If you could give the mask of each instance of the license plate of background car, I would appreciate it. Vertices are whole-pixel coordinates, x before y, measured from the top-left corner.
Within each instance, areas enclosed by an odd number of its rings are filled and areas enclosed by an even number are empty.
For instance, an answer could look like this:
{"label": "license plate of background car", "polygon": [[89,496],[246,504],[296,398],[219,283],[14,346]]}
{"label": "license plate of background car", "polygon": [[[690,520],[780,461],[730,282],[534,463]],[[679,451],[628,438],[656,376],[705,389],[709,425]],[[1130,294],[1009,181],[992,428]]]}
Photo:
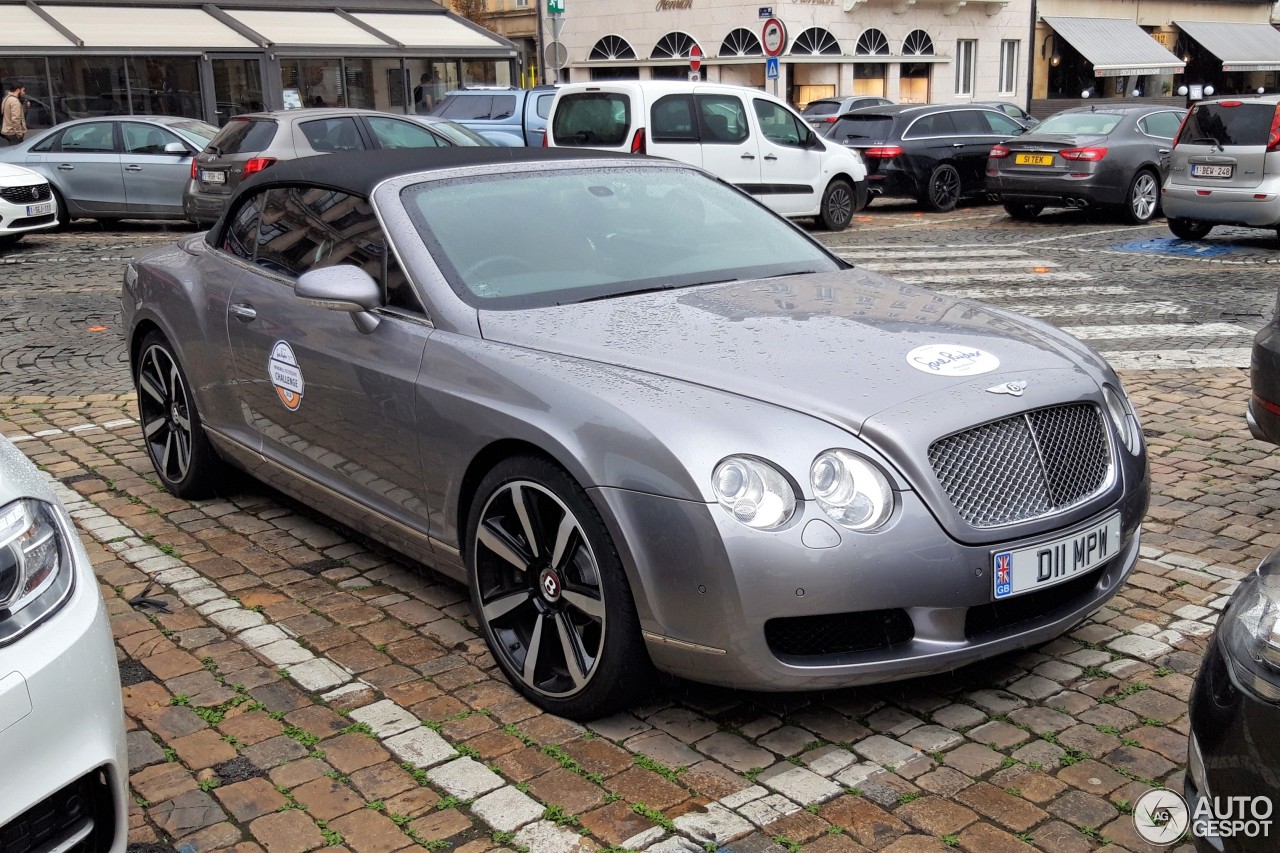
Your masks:
{"label": "license plate of background car", "polygon": [[1116,555],[1120,548],[1120,515],[1114,514],[1105,520],[1067,535],[1029,547],[1013,550],[994,552],[992,556],[995,599],[1005,598],[1063,583],[1078,575],[1104,563]]}
{"label": "license plate of background car", "polygon": [[1191,174],[1196,177],[1225,178],[1231,178],[1233,171],[1233,166],[1229,165],[1191,165]]}
{"label": "license plate of background car", "polygon": [[26,215],[29,217],[47,215],[54,212],[54,202],[45,202],[43,203],[34,204],[26,206]]}
{"label": "license plate of background car", "polygon": [[1022,165],[1051,166],[1054,164],[1054,155],[1026,154],[1017,154],[1015,157],[1015,165]]}
{"label": "license plate of background car", "polygon": [[217,171],[209,171],[201,170],[200,175],[200,182],[212,184],[223,184],[227,181],[225,173]]}

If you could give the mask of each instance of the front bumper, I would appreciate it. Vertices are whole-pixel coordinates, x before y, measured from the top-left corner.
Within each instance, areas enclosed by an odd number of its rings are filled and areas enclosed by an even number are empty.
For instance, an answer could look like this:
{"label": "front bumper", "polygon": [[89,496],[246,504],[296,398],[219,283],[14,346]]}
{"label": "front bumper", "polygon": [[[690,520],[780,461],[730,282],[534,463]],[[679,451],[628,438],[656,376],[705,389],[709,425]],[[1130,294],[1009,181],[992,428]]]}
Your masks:
{"label": "front bumper", "polygon": [[[815,504],[802,501],[792,522],[780,532],[765,533],[742,526],[718,506],[613,489],[593,489],[629,574],[650,655],[658,668],[692,680],[739,688],[774,691],[830,688],[889,681],[937,673],[1053,639],[1085,618],[1117,592],[1137,560],[1140,522],[1146,506],[1146,491],[1134,488],[1123,500],[1078,525],[1015,542],[970,547],[947,536],[913,492],[902,492],[893,518],[880,533],[856,534],[836,528]],[[1084,527],[1115,511],[1121,515],[1121,547],[1108,563],[1062,584],[993,602],[992,555]],[[797,653],[794,631],[842,631],[863,646],[840,652]]]}
{"label": "front bumper", "polygon": [[[69,599],[48,619],[0,651],[0,749],[4,771],[0,773],[0,837],[5,837],[7,829],[26,828],[51,819],[67,819],[70,801],[89,812],[95,838],[93,849],[124,851],[128,832],[127,753],[119,676],[109,622],[89,560],[66,516],[60,515],[71,546],[76,581]],[[80,820],[59,833],[84,832],[84,822]]]}
{"label": "front bumper", "polygon": [[[24,203],[12,203],[0,197],[0,236],[17,234],[54,228],[58,225],[56,205],[51,198],[38,204],[47,204],[52,206],[52,212],[35,216],[28,215],[28,205]],[[35,182],[37,186],[43,182]]]}
{"label": "front bumper", "polygon": [[[1243,689],[1233,674],[1219,638],[1215,635],[1207,650],[1193,688],[1189,706],[1188,768],[1184,778],[1184,795],[1193,818],[1190,829],[1197,850],[1204,853],[1275,851],[1280,837],[1280,777],[1280,746],[1274,734],[1280,720],[1280,709]],[[1196,808],[1232,812],[1217,817],[1230,819],[1237,816],[1229,802],[1231,798],[1269,797],[1273,807],[1266,833],[1248,833],[1249,826],[1226,836],[1224,824],[1195,821]]]}
{"label": "front bumper", "polygon": [[1186,219],[1219,224],[1266,228],[1276,227],[1280,222],[1280,194],[1273,185],[1234,189],[1222,187],[1180,185],[1169,182],[1162,188],[1161,203],[1165,215],[1170,218]]}

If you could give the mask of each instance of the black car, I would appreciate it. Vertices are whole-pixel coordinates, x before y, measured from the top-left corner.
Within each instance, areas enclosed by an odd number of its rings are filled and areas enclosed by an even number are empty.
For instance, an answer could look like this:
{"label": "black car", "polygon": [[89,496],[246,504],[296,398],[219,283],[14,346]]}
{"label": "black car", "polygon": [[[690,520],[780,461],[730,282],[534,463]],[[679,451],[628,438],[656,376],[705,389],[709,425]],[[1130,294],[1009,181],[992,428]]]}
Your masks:
{"label": "black car", "polygon": [[[1279,814],[1273,814],[1273,805],[1280,800],[1280,697],[1280,553],[1276,550],[1239,584],[1229,601],[1197,674],[1190,701],[1188,756],[1183,791],[1191,835],[1199,853],[1230,851],[1275,851]],[[1259,820],[1271,821],[1264,829]]]}
{"label": "black car", "polygon": [[1248,427],[1255,438],[1274,444],[1280,444],[1280,300],[1276,311],[1266,326],[1261,329],[1255,337],[1252,348],[1250,374],[1252,392],[1246,415]]}
{"label": "black car", "polygon": [[985,193],[985,167],[992,146],[1024,133],[1024,127],[1000,110],[970,105],[892,105],[855,109],[820,131],[824,137],[858,151],[866,163],[869,192],[874,196],[915,198],[931,211],[952,210],[962,197]]}
{"label": "black car", "polygon": [[1167,106],[1140,105],[1136,106],[1093,106],[1068,109],[1051,116],[1019,138],[992,148],[986,170],[987,191],[997,196],[1013,219],[1032,220],[1046,207],[1084,208],[1098,206],[1116,209],[1132,224],[1145,224],[1157,214],[1160,206],[1160,186],[1168,173],[1173,142],[1186,110]]}

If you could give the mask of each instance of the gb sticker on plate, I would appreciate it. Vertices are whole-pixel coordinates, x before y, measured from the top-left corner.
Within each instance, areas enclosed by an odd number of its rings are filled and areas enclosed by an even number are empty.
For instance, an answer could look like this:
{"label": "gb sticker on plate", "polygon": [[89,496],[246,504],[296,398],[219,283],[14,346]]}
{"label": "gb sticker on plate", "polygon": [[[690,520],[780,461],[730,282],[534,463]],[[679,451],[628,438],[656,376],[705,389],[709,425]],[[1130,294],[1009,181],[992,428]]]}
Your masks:
{"label": "gb sticker on plate", "polygon": [[302,374],[293,351],[287,342],[279,341],[274,346],[268,362],[269,377],[282,403],[291,411],[297,411],[301,404],[305,388]]}

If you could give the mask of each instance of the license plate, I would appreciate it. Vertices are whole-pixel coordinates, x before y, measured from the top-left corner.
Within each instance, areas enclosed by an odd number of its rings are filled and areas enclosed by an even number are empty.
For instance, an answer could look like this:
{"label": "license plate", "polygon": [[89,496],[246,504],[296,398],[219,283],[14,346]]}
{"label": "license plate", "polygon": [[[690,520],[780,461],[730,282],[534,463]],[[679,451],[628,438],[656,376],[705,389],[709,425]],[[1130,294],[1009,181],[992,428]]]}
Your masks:
{"label": "license plate", "polygon": [[226,180],[226,173],[219,171],[212,171],[200,170],[200,179],[202,183],[215,184],[225,184]]}
{"label": "license plate", "polygon": [[1101,565],[1115,556],[1121,548],[1120,516],[1116,514],[1099,523],[1065,536],[1030,547],[993,553],[994,598],[998,599],[1013,596],[1063,583],[1082,573]]}
{"label": "license plate", "polygon": [[1054,164],[1054,156],[1041,154],[1015,154],[1015,165],[1022,165],[1051,166]]}
{"label": "license plate", "polygon": [[26,208],[26,215],[30,217],[47,215],[53,213],[55,209],[55,203],[51,201],[29,205]]}
{"label": "license plate", "polygon": [[1231,178],[1233,171],[1233,166],[1229,165],[1191,165],[1191,174],[1196,177],[1225,178]]}

